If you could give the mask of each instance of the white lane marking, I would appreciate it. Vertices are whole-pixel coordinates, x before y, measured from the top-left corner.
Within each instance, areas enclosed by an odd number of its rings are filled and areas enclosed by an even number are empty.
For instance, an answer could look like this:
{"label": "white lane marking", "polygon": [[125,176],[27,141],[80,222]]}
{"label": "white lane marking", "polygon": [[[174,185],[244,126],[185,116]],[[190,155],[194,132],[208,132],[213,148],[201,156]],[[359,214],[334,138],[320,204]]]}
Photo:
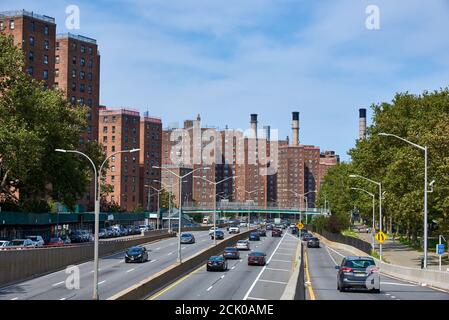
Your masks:
{"label": "white lane marking", "polygon": [[131,272],[135,270],[135,268],[133,268],[126,271],[126,273],[127,273]]}
{"label": "white lane marking", "polygon": [[161,249],[159,246],[158,248],[154,249],[157,251]]}
{"label": "white lane marking", "polygon": [[235,267],[234,265],[231,269],[231,270],[235,269]]}
{"label": "white lane marking", "polygon": [[333,258],[328,249],[329,249],[326,245],[326,250],[329,256],[335,265],[337,266],[338,264],[334,258]]}
{"label": "white lane marking", "polygon": [[12,300],[18,300],[18,297],[13,297],[15,298],[9,299]]}
{"label": "white lane marking", "polygon": [[149,263],[152,263],[158,261],[158,259],[154,259],[156,260],[150,260]]}
{"label": "white lane marking", "polygon": [[172,252],[168,253],[168,255],[170,255],[174,253],[175,252]]}
{"label": "white lane marking", "polygon": [[210,291],[213,287],[214,286],[210,286],[206,291]]}
{"label": "white lane marking", "polygon": [[122,261],[119,261],[119,263],[124,263],[124,260],[120,260]]}
{"label": "white lane marking", "polygon": [[52,285],[54,287],[64,283],[64,281],[63,281],[56,283]]}
{"label": "white lane marking", "polygon": [[288,256],[292,256],[293,253],[289,254],[277,253],[275,254],[277,255],[281,255]]}
{"label": "white lane marking", "polygon": [[223,279],[225,276],[226,275],[223,275],[219,278]]}
{"label": "white lane marking", "polygon": [[289,260],[285,260],[273,259],[270,261],[279,262],[283,262],[290,263],[293,261]]}
{"label": "white lane marking", "polygon": [[392,295],[390,298],[395,299],[396,297]]}
{"label": "white lane marking", "polygon": [[281,271],[289,272],[290,270],[285,269],[271,268],[266,268],[266,270]]}
{"label": "white lane marking", "polygon": [[387,293],[384,295],[391,296],[389,295],[391,294]]}
{"label": "white lane marking", "polygon": [[246,299],[251,300],[268,300],[266,299],[253,297],[249,297]]}
{"label": "white lane marking", "polygon": [[282,284],[287,284],[287,282],[274,281],[270,280],[260,279],[258,281],[271,283]]}
{"label": "white lane marking", "polygon": [[106,280],[104,280],[100,282],[99,281],[98,285],[102,284],[106,282]]}
{"label": "white lane marking", "polygon": [[[253,283],[245,295],[243,299],[243,300],[247,300],[248,297],[251,292],[262,274],[265,270],[267,266],[264,266],[257,276]],[[286,235],[286,232],[279,242],[269,259],[268,258],[267,264],[269,263],[275,254],[277,250],[280,246]]]}
{"label": "white lane marking", "polygon": [[[98,271],[99,272],[102,270],[99,268]],[[92,270],[91,273],[94,273],[94,270]]]}
{"label": "white lane marking", "polygon": [[61,300],[66,300],[66,298],[62,297],[64,298],[58,299]]}
{"label": "white lane marking", "polygon": [[411,286],[409,287],[416,286],[414,287],[418,286],[413,284],[408,284],[389,282],[382,282],[381,280],[380,284],[396,285],[401,286]]}

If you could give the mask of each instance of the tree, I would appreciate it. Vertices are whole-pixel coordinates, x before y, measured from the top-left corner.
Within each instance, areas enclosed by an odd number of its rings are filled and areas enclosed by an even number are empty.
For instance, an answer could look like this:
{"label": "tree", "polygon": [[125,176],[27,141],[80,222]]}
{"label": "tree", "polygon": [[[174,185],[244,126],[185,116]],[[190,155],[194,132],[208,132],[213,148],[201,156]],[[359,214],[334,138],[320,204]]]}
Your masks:
{"label": "tree", "polygon": [[175,196],[173,193],[169,192],[164,189],[162,189],[160,195],[160,207],[168,210],[169,206],[169,202],[171,208],[175,208],[176,207],[175,200]]}
{"label": "tree", "polygon": [[[31,78],[23,72],[24,58],[20,48],[14,46],[12,38],[0,34],[0,191],[1,197],[8,207],[18,210],[37,212],[47,212],[50,208],[47,202],[52,198],[64,204],[69,208],[73,208],[75,201],[85,193],[89,184],[91,172],[90,164],[77,157],[64,155],[55,152],[54,148],[75,149],[79,148],[79,139],[86,127],[86,121],[87,109],[82,106],[71,106],[63,92],[57,89],[44,89],[42,84]],[[89,143],[86,147],[86,152],[101,150],[97,143]],[[102,156],[100,151],[97,158]]]}

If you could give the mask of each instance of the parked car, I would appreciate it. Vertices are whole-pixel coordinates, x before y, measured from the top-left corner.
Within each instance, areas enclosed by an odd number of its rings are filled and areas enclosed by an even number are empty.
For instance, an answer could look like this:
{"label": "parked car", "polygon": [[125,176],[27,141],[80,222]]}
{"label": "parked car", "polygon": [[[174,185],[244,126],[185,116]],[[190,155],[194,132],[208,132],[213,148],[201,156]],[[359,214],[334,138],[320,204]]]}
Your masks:
{"label": "parked car", "polygon": [[50,246],[64,246],[65,244],[65,242],[59,237],[53,237],[52,239],[51,237],[47,244]]}
{"label": "parked car", "polygon": [[307,241],[307,247],[310,248],[319,248],[320,246],[320,242],[318,238],[316,237],[310,237]]}
{"label": "parked car", "polygon": [[240,233],[240,229],[237,225],[234,225],[230,226],[228,230],[230,234],[235,234],[233,233],[237,234]]}
{"label": "parked car", "polygon": [[260,241],[260,237],[258,232],[251,232],[249,236],[249,240],[252,241]]}
{"label": "parked car", "polygon": [[264,266],[266,263],[266,257],[265,253],[254,251],[248,254],[248,265],[260,265]]}
{"label": "parked car", "polygon": [[76,243],[80,243],[85,242],[85,238],[82,233],[81,230],[73,230],[72,232],[71,230],[69,237],[71,241],[71,242]]}
{"label": "parked car", "polygon": [[15,239],[11,241],[10,242],[8,246],[9,247],[15,247],[20,249],[21,248],[30,248],[35,247],[35,243],[30,239]]}
{"label": "parked car", "polygon": [[98,235],[99,239],[105,239],[107,237],[107,233],[105,228],[101,228],[103,229],[99,229],[99,233]]}
{"label": "parked car", "polygon": [[226,247],[224,250],[224,251],[223,255],[225,259],[239,259],[240,257],[240,255],[238,249],[235,247]]}
{"label": "parked car", "polygon": [[273,225],[271,224],[267,224],[266,226],[266,230],[272,230],[273,229]]}
{"label": "parked car", "polygon": [[208,260],[206,266],[207,271],[218,270],[225,271],[228,269],[228,265],[226,259],[222,256],[210,256]]}
{"label": "parked car", "polygon": [[282,230],[277,228],[273,228],[272,231],[272,237],[281,237],[282,235]]}
{"label": "parked car", "polygon": [[10,242],[11,241],[4,240],[0,240],[0,249],[3,248],[8,247]]}
{"label": "parked car", "polygon": [[106,229],[106,237],[109,238],[115,237],[115,233],[116,234],[114,230],[110,227],[109,227],[107,228]]}
{"label": "parked car", "polygon": [[36,248],[37,247],[42,247],[45,243],[43,238],[41,238],[43,237],[38,235],[34,236],[33,235],[31,236],[27,236],[26,239],[29,239],[34,242]]}
{"label": "parked car", "polygon": [[259,236],[264,237],[266,237],[266,230],[264,229],[258,229]]}
{"label": "parked car", "polygon": [[238,240],[236,244],[236,248],[239,250],[250,250],[250,244],[248,240]]}
{"label": "parked car", "polygon": [[191,244],[195,243],[195,238],[193,234],[191,233],[183,233],[182,235],[181,233],[180,242],[183,244]]}
{"label": "parked car", "polygon": [[220,230],[217,230],[211,234],[211,239],[214,239],[214,235],[215,236],[217,240],[223,240],[224,238],[224,232]]}
{"label": "parked car", "polygon": [[242,227],[246,227],[247,225],[247,223],[245,222],[241,222],[239,226]]}
{"label": "parked car", "polygon": [[369,289],[373,292],[378,293],[380,292],[380,279],[379,270],[375,263],[374,259],[370,257],[360,257],[348,256],[343,259],[340,266],[334,267],[338,270],[337,277],[337,288],[340,292],[344,292],[346,289],[353,288],[365,288]]}
{"label": "parked car", "polygon": [[142,262],[148,261],[149,257],[148,256],[148,252],[145,247],[141,246],[136,246],[128,249],[125,254],[125,263],[134,262],[139,262],[144,263]]}

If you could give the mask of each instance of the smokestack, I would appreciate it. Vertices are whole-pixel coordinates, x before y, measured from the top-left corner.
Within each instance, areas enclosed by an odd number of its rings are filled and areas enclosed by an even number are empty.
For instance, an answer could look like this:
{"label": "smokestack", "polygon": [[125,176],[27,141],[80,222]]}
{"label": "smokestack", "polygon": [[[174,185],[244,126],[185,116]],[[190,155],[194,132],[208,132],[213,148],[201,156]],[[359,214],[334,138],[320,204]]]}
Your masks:
{"label": "smokestack", "polygon": [[251,123],[251,128],[253,135],[254,138],[257,138],[257,114],[251,114],[251,120],[250,125]]}
{"label": "smokestack", "polygon": [[292,144],[293,146],[297,146],[299,143],[299,112],[292,112]]}
{"label": "smokestack", "polygon": [[268,141],[270,141],[270,126],[264,126],[264,138]]}
{"label": "smokestack", "polygon": [[359,138],[360,140],[364,140],[366,137],[366,109],[364,108],[360,108],[359,111]]}

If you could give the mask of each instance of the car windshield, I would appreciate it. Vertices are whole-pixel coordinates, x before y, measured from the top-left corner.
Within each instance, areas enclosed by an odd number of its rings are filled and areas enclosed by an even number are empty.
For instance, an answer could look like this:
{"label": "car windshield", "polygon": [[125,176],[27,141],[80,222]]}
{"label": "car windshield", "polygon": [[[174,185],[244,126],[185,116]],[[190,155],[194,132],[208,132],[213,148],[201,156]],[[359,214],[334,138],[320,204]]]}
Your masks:
{"label": "car windshield", "polygon": [[25,241],[23,240],[14,240],[12,241],[11,241],[10,245],[15,246],[23,245]]}
{"label": "car windshield", "polygon": [[231,247],[227,247],[229,248],[225,248],[224,251],[227,252],[236,252],[237,250],[238,249]]}
{"label": "car windshield", "polygon": [[209,261],[223,261],[224,259],[223,257],[219,256],[213,256],[209,258]]}
{"label": "car windshield", "polygon": [[138,247],[134,247],[127,250],[129,251],[126,251],[130,254],[132,254],[141,253],[143,250],[143,248]]}
{"label": "car windshield", "polygon": [[316,241],[319,239],[315,237],[312,237],[308,240]]}
{"label": "car windshield", "polygon": [[375,264],[374,260],[368,259],[360,259],[356,260],[346,260],[344,267],[355,268],[366,268],[375,265]]}
{"label": "car windshield", "polygon": [[181,237],[183,238],[187,238],[193,236],[190,234],[182,234]]}
{"label": "car windshield", "polygon": [[255,233],[251,233],[251,236],[257,236],[259,234]]}
{"label": "car windshield", "polygon": [[245,244],[248,243],[244,240],[240,240],[236,243],[241,244]]}
{"label": "car windshield", "polygon": [[28,236],[27,239],[29,239],[33,241],[38,241],[38,240],[37,236]]}
{"label": "car windshield", "polygon": [[264,256],[264,253],[260,252],[251,252],[249,255],[249,256],[260,257]]}

